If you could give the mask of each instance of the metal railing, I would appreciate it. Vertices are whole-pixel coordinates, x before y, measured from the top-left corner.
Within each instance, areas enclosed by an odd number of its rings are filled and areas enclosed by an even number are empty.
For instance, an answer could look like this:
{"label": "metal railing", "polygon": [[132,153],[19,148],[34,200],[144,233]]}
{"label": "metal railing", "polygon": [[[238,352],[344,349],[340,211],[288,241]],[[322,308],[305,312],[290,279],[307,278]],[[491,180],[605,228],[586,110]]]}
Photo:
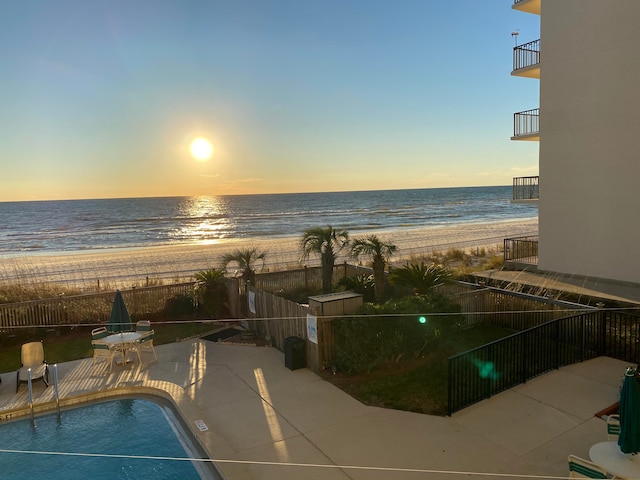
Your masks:
{"label": "metal railing", "polygon": [[504,262],[515,262],[532,264],[536,265],[538,261],[538,248],[539,242],[538,237],[517,237],[504,239]]}
{"label": "metal railing", "polygon": [[539,123],[540,109],[538,108],[520,112],[514,114],[514,137],[533,135],[539,134]]}
{"label": "metal railing", "polygon": [[528,200],[539,199],[539,176],[528,176],[526,177],[517,177],[513,178],[513,200]]}
{"label": "metal railing", "polygon": [[513,69],[514,71],[536,65],[540,64],[540,38],[531,42],[515,46],[513,52]]}
{"label": "metal railing", "polygon": [[640,340],[638,315],[621,311],[598,310],[551,321],[452,357],[448,361],[448,415],[466,407],[557,368],[604,355],[637,364]]}

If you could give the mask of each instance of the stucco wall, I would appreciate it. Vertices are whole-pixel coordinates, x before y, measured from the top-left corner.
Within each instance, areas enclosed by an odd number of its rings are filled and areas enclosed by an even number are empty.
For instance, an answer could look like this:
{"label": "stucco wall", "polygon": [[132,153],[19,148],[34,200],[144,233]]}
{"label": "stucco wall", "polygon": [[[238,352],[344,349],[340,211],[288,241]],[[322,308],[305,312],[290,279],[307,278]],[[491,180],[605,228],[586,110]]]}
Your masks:
{"label": "stucco wall", "polygon": [[541,113],[539,225],[540,235],[539,268],[543,270],[613,279],[640,283],[640,0],[543,0],[541,11]]}

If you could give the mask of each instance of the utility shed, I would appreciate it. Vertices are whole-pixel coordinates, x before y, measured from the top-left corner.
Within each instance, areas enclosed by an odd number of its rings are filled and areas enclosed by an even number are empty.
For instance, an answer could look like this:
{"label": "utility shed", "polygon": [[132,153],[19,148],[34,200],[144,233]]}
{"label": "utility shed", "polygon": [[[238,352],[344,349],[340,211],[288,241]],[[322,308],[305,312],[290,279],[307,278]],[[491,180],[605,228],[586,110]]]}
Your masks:
{"label": "utility shed", "polygon": [[339,316],[339,315],[356,313],[359,308],[363,306],[363,295],[347,291],[345,292],[340,292],[313,296],[309,297],[309,306],[312,311],[315,310],[317,316]]}

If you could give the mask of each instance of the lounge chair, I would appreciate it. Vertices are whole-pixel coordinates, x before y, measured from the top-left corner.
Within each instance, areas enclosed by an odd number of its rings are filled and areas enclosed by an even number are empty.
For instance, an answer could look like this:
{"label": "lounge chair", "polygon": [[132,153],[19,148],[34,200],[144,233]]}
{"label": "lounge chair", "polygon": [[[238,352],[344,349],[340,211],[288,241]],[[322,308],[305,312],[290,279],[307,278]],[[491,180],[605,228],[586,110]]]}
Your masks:
{"label": "lounge chair", "polygon": [[141,333],[141,337],[136,343],[137,351],[140,365],[143,365],[142,356],[142,352],[147,351],[152,353],[153,357],[153,361],[157,361],[157,358],[153,344],[154,332],[151,328],[150,321],[138,321],[136,324],[136,332]]}
{"label": "lounge chair", "polygon": [[105,326],[92,330],[93,363],[94,367],[99,359],[105,359],[109,365],[109,372],[111,374],[114,356],[119,353],[117,349],[101,340],[109,334]]}
{"label": "lounge chair", "polygon": [[574,455],[569,455],[568,459],[569,465],[569,478],[574,479],[605,479],[610,478],[604,468],[590,461]]}
{"label": "lounge chair", "polygon": [[37,341],[24,344],[21,347],[21,361],[22,367],[17,371],[16,384],[16,394],[18,391],[21,383],[28,383],[28,369],[31,369],[31,381],[42,380],[48,388],[48,365],[44,358],[44,349],[41,341]]}
{"label": "lounge chair", "polygon": [[607,437],[609,441],[617,441],[620,433],[620,419],[618,414],[613,414],[608,416],[606,421],[607,423]]}

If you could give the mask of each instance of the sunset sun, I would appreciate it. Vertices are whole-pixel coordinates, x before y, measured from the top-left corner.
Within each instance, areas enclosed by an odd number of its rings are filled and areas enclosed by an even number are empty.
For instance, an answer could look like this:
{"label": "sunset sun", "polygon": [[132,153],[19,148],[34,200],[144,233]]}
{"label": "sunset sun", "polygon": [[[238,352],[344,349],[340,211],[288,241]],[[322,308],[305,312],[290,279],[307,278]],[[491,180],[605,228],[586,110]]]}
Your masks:
{"label": "sunset sun", "polygon": [[202,137],[198,137],[193,140],[190,145],[190,152],[193,157],[199,161],[203,161],[208,159],[212,156],[213,152],[213,146],[207,139]]}

